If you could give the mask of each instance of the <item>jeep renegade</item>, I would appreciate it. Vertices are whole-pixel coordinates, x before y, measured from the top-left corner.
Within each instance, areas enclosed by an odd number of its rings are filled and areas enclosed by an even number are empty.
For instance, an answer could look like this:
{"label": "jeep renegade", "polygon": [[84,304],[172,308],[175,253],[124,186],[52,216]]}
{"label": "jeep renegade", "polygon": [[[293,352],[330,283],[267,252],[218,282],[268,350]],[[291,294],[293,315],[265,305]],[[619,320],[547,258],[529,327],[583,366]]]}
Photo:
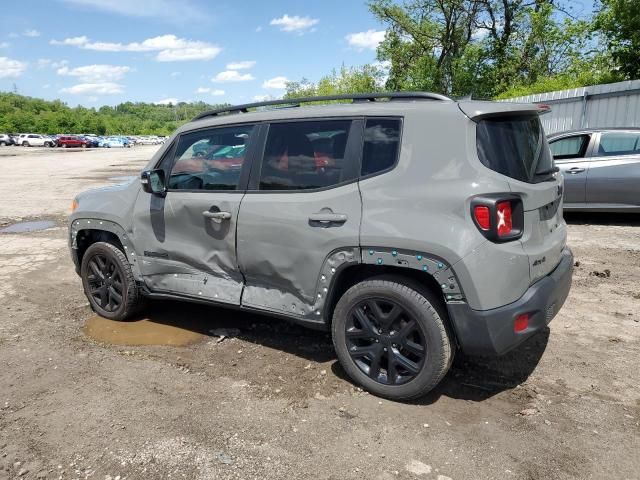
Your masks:
{"label": "jeep renegade", "polygon": [[[554,164],[539,118],[542,109],[536,105],[454,100],[435,94],[418,92],[334,96],[255,103],[204,113],[179,129],[156,153],[137,181],[82,193],[74,201],[69,236],[72,257],[91,306],[102,317],[124,321],[139,311],[146,299],[184,299],[270,314],[331,332],[338,359],[353,381],[376,395],[398,400],[420,397],[437,385],[449,368],[457,348],[469,354],[500,355],[547,326],[565,302],[572,281],[573,257],[566,245],[566,227],[562,213],[563,179]],[[329,104],[300,107],[304,102],[333,101]]]}

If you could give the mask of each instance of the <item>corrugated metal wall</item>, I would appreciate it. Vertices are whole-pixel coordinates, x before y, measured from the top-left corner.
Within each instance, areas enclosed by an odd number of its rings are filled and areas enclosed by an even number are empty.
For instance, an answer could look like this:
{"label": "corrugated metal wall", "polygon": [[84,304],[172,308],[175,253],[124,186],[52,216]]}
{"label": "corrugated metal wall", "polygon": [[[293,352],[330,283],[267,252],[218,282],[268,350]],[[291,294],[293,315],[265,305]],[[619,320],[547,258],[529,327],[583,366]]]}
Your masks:
{"label": "corrugated metal wall", "polygon": [[543,125],[547,134],[568,130],[584,128],[613,127],[640,127],[640,80],[629,81],[564,90],[532,95],[504,100],[509,102],[542,103],[550,105],[552,109],[551,113],[546,114],[541,117]]}

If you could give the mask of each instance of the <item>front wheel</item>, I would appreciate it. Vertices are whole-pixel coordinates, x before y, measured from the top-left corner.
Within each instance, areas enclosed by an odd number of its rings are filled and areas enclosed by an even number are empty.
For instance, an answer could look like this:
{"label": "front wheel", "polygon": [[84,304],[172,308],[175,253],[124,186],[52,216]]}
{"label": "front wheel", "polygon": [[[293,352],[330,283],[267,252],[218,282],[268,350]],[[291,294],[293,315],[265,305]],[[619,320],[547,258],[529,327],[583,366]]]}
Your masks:
{"label": "front wheel", "polygon": [[26,141],[25,140],[22,144],[23,147],[28,147],[30,146],[28,142]]}
{"label": "front wheel", "polygon": [[91,245],[84,254],[81,266],[81,275],[84,291],[94,311],[103,317],[115,320],[126,320],[139,311],[144,303],[144,299],[136,284],[131,267],[124,253],[114,245],[104,242],[98,242]]}
{"label": "front wheel", "polygon": [[340,299],[334,311],[332,327],[332,338],[339,361],[346,372],[354,381],[373,394],[393,400],[409,400],[423,396],[440,382],[448,370],[453,357],[453,344],[445,326],[446,312],[438,298],[429,291],[399,277],[378,277],[357,284],[349,289]]}

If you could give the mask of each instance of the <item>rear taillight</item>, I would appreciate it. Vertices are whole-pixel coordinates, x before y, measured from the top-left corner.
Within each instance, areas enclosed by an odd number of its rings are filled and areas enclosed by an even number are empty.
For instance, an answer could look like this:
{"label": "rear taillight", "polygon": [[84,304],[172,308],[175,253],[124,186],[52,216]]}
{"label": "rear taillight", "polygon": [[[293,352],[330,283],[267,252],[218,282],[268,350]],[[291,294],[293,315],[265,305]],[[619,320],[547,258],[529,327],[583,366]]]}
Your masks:
{"label": "rear taillight", "polygon": [[510,193],[503,194],[495,194],[476,196],[471,199],[471,212],[474,223],[483,235],[488,239],[494,242],[504,242],[517,239],[522,236],[524,225],[524,213],[522,199],[518,195]]}
{"label": "rear taillight", "polygon": [[490,212],[488,207],[484,206],[475,206],[474,209],[474,217],[479,228],[486,231],[490,229],[491,225],[490,218]]}
{"label": "rear taillight", "polygon": [[497,218],[497,233],[499,237],[505,237],[512,233],[513,227],[511,201],[503,201],[496,204],[496,208]]}

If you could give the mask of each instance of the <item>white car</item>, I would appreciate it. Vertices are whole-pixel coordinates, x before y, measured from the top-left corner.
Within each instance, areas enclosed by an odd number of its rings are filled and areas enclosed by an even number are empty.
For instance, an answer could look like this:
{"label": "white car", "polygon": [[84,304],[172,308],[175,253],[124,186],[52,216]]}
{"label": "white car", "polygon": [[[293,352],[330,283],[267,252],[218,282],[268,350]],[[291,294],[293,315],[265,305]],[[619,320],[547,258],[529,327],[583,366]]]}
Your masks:
{"label": "white car", "polygon": [[51,139],[42,135],[36,134],[22,134],[19,138],[18,144],[25,147],[40,146],[49,146],[49,143],[51,143]]}

